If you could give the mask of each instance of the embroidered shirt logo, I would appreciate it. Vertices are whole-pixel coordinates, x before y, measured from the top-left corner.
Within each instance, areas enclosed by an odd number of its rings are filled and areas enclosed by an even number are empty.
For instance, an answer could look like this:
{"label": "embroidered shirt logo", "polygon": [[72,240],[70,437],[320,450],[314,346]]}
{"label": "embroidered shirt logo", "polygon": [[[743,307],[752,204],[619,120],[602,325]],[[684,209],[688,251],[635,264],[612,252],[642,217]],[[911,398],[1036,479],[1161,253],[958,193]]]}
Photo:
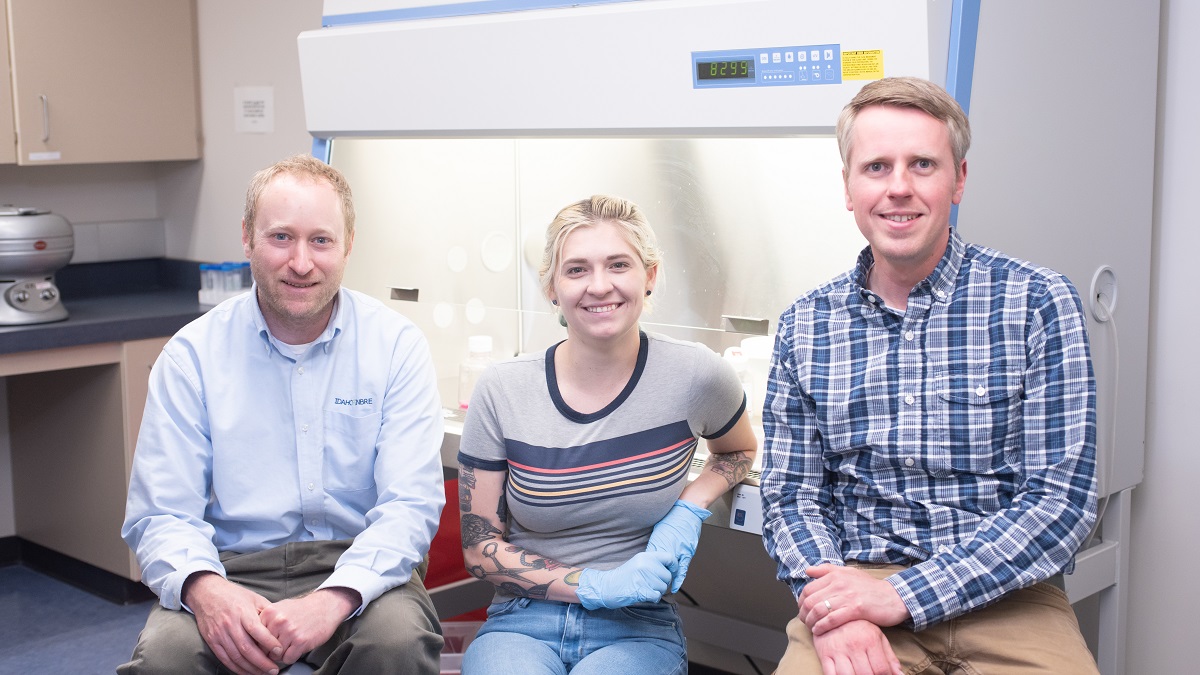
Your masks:
{"label": "embroidered shirt logo", "polygon": [[334,405],[351,406],[372,405],[374,398],[346,398],[334,397]]}

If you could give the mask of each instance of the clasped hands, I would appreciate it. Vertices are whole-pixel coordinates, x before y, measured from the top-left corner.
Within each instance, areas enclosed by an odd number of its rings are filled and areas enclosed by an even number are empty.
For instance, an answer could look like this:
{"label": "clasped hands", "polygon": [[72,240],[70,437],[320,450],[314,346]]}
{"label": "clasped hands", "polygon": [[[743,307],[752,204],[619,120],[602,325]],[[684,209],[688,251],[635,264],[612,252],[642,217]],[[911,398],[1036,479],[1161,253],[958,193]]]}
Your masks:
{"label": "clasped hands", "polygon": [[646,550],[636,555],[618,568],[603,571],[588,568],[583,571],[576,593],[586,609],[623,607],[639,602],[656,602],[664,595],[678,591],[682,584],[699,539],[701,524],[710,514],[708,510],[679,499],[667,514],[654,527]]}
{"label": "clasped hands", "polygon": [[188,604],[194,613],[201,636],[224,666],[238,675],[278,674],[280,664],[288,665],[296,662],[301,656],[327,641],[339,625],[362,602],[353,590],[338,588],[322,589],[307,595],[272,603],[262,596],[212,573],[203,573],[190,580],[186,591]]}
{"label": "clasped hands", "polygon": [[808,567],[805,573],[814,580],[807,583],[797,600],[798,616],[812,632],[815,649],[826,675],[849,673],[856,675],[900,675],[902,671],[900,664],[881,628],[896,625],[909,618],[909,612],[893,586],[885,580],[877,579],[861,570],[828,564]]}

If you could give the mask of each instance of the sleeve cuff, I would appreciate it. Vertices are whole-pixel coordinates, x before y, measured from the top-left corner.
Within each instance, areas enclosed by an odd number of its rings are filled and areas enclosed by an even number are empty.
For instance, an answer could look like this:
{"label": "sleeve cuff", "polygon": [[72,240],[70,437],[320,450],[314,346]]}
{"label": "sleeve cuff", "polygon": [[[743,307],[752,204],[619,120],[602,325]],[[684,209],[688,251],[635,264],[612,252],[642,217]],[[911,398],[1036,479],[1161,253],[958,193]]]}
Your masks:
{"label": "sleeve cuff", "polygon": [[224,577],[226,576],[223,568],[206,562],[198,562],[170,574],[166,579],[160,594],[160,603],[165,609],[176,610],[185,610],[191,613],[191,609],[182,604],[182,589],[185,582],[191,575],[201,572],[212,572]]}
{"label": "sleeve cuff", "polygon": [[948,617],[958,615],[961,604],[958,592],[961,583],[953,580],[947,570],[941,568],[927,569],[918,566],[914,566],[891,576],[886,579],[894,588],[909,611],[911,623],[914,631],[919,631],[942,621]]}
{"label": "sleeve cuff", "polygon": [[363,603],[347,618],[352,618],[360,615],[367,605],[388,590],[408,582],[410,576],[406,576],[400,584],[389,584],[381,576],[370,570],[352,565],[343,565],[335,570],[318,588],[343,587],[351,589],[359,593]]}

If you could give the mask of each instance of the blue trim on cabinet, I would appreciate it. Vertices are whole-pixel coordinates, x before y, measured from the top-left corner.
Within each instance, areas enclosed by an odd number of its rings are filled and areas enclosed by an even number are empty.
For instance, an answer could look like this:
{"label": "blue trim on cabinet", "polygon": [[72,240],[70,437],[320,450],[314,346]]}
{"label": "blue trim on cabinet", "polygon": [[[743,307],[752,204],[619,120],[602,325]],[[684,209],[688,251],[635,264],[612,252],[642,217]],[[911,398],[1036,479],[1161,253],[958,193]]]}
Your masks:
{"label": "blue trim on cabinet", "polygon": [[[950,40],[947,62],[946,89],[959,103],[965,113],[969,115],[971,94],[973,82],[973,72],[978,36],[981,0],[954,0],[952,8]],[[950,216],[951,227],[957,226],[958,217],[958,205],[953,205]]]}

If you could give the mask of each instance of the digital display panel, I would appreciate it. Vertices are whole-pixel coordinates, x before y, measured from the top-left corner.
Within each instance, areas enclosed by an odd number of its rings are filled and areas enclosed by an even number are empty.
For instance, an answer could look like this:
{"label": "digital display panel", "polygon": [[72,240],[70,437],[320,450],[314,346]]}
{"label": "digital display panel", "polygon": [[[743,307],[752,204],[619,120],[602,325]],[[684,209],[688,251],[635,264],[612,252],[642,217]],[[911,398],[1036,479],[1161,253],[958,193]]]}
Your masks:
{"label": "digital display panel", "polygon": [[754,61],[750,59],[740,59],[736,60],[728,60],[697,62],[697,78],[701,80],[754,79]]}

